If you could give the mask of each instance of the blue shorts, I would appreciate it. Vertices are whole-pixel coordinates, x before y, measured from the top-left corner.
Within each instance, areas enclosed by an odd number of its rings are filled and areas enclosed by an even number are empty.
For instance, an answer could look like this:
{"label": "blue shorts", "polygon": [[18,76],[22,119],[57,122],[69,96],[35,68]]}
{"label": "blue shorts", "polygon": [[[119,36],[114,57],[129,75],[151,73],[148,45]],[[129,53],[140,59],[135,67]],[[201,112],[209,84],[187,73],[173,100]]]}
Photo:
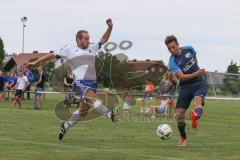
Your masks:
{"label": "blue shorts", "polygon": [[165,109],[165,107],[163,106],[161,106],[157,108],[156,112],[159,113],[164,113]]}
{"label": "blue shorts", "polygon": [[89,81],[90,80],[76,80],[74,83],[74,89],[78,96],[83,97],[85,96],[85,92],[89,89],[95,92],[96,94],[97,88],[97,81],[93,80]]}
{"label": "blue shorts", "polygon": [[199,96],[202,97],[203,101],[203,106],[204,104],[204,99],[206,95],[208,90],[208,86],[205,81],[199,81],[197,82],[185,84],[179,86],[179,93],[177,101],[176,108],[182,108],[187,110],[189,107],[192,100],[195,96]]}
{"label": "blue shorts", "polygon": [[147,92],[144,92],[143,96],[143,100],[150,99],[151,93]]}

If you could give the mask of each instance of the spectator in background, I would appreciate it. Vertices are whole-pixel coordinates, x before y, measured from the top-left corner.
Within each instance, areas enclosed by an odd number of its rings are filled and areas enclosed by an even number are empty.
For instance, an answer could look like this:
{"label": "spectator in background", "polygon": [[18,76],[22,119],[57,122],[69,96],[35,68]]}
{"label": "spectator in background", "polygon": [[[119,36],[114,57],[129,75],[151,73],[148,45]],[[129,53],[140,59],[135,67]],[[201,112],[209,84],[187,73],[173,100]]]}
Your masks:
{"label": "spectator in background", "polygon": [[23,67],[24,69],[23,73],[26,77],[27,72],[29,72],[29,76],[32,77],[30,78],[34,80],[34,76],[31,70],[24,65]]}
{"label": "spectator in background", "polygon": [[[64,78],[64,91],[67,92],[72,92],[73,90],[73,81],[74,81],[72,72],[69,70],[68,70],[67,74]],[[72,98],[72,95],[73,94],[69,93],[65,95],[65,104],[71,105],[71,103],[72,103],[70,99]]]}
{"label": "spectator in background", "polygon": [[68,91],[67,88],[66,87],[68,86],[72,86],[73,84],[73,79],[74,81],[73,76],[73,75],[71,71],[68,71],[67,75],[66,76],[65,78],[64,76],[64,85],[65,87],[63,87],[67,90],[64,91]]}
{"label": "spectator in background", "polygon": [[175,75],[173,75],[173,73],[169,71],[168,74],[170,84],[170,88],[168,93],[170,101],[169,108],[169,113],[173,113],[171,114],[175,113],[175,102],[174,98],[176,90],[177,83],[177,79]]}
{"label": "spectator in background", "polygon": [[126,119],[129,115],[130,106],[131,98],[128,91],[125,91],[124,94],[124,101],[123,108],[124,112],[124,116]]}
{"label": "spectator in background", "polygon": [[8,80],[7,87],[5,87],[9,90],[12,90],[16,84],[17,82],[17,78],[15,77],[13,72],[8,72],[9,78],[8,76]]}
{"label": "spectator in background", "polygon": [[7,78],[3,75],[1,71],[0,72],[0,101],[3,101],[5,98],[5,91],[4,90],[6,86],[7,80]]}
{"label": "spectator in background", "polygon": [[25,75],[28,79],[29,84],[25,91],[27,91],[27,99],[30,100],[30,92],[32,84],[34,80],[34,78],[31,71],[28,69],[27,71],[26,69]]}
{"label": "spectator in background", "polygon": [[160,100],[161,99],[161,95],[162,97],[166,91],[168,88],[167,89],[168,85],[168,74],[164,73],[166,74],[164,74],[162,79],[158,85],[158,94],[157,99]]}
{"label": "spectator in background", "polygon": [[160,103],[160,105],[158,106],[150,106],[151,113],[151,117],[152,119],[156,119],[156,114],[158,113],[162,115],[167,115],[167,114],[169,107],[170,103],[170,99],[168,98],[161,98]]}
{"label": "spectator in background", "polygon": [[[40,64],[38,67],[38,73],[39,71],[38,77],[38,81],[36,83],[36,92],[43,92],[44,90],[45,81],[45,77],[42,66]],[[34,107],[35,105],[35,109],[42,109],[43,99],[43,93],[36,93],[35,103]]]}
{"label": "spectator in background", "polygon": [[159,84],[158,87],[158,100],[162,100],[163,98],[167,98],[169,99],[169,103],[168,107],[169,105],[168,113],[170,114],[174,113],[175,104],[174,99],[175,92],[177,81],[176,77],[169,71],[167,71],[163,76],[163,78]]}
{"label": "spectator in background", "polygon": [[145,87],[143,95],[142,107],[140,112],[143,113],[148,113],[150,110],[149,106],[150,104],[150,98],[154,91],[154,87],[153,83],[152,83],[147,80],[145,80]]}
{"label": "spectator in background", "polygon": [[21,108],[21,99],[23,92],[28,85],[28,80],[26,76],[24,76],[22,71],[20,70],[18,70],[18,77],[17,82],[15,86],[16,92],[15,91],[15,96],[14,96],[12,104],[12,108],[16,108],[15,107],[17,103],[19,104],[19,108]]}

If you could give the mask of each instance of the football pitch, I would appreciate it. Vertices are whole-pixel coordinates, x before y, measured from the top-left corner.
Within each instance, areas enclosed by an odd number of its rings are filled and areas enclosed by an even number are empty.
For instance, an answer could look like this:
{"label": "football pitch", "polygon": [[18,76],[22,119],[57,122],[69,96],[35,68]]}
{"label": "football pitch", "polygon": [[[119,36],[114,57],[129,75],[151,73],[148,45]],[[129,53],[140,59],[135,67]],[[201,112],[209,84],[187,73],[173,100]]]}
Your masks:
{"label": "football pitch", "polygon": [[[58,141],[58,135],[60,120],[55,116],[54,105],[64,96],[46,95],[46,99],[43,110],[33,111],[33,101],[23,101],[23,105],[24,109],[10,109],[10,101],[5,101],[0,103],[0,160],[153,160],[240,160],[240,102],[214,101],[207,101],[205,106],[204,115],[200,122],[200,128],[193,130],[189,120],[187,126],[188,140],[188,144],[186,148],[178,148],[177,146],[179,135],[176,126],[176,122],[173,120],[141,121],[125,121],[121,120],[117,123],[113,123],[104,117],[99,118],[88,122],[79,123],[70,129],[62,141]],[[168,140],[161,140],[156,134],[156,127],[162,123],[167,123],[171,125],[174,131],[172,137]],[[138,108],[141,106],[138,103]]]}

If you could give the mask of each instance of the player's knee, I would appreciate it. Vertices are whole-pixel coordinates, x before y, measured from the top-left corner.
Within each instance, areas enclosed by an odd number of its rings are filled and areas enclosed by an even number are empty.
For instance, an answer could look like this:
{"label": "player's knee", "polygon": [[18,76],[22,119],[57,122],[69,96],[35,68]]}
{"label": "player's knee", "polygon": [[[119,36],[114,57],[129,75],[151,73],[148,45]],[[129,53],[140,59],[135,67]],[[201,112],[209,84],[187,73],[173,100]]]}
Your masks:
{"label": "player's knee", "polygon": [[185,124],[185,119],[183,114],[179,114],[179,113],[175,115],[175,120],[177,121],[178,125],[182,125]]}
{"label": "player's knee", "polygon": [[79,113],[80,117],[85,117],[86,116],[88,112],[86,111],[82,111]]}
{"label": "player's knee", "polygon": [[90,89],[87,89],[85,92],[85,96],[87,100],[88,101],[93,104],[97,99],[97,97],[95,93],[95,92]]}
{"label": "player's knee", "polygon": [[87,115],[88,111],[90,108],[88,105],[82,105],[80,111],[79,109],[79,113],[80,117],[85,117]]}

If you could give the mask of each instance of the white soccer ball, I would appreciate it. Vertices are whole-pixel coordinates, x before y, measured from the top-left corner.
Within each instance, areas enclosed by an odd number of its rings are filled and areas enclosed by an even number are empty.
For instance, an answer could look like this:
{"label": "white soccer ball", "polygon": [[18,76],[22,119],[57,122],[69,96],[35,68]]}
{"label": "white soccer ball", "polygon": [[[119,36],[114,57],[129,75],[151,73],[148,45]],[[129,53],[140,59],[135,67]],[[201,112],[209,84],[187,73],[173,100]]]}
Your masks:
{"label": "white soccer ball", "polygon": [[157,130],[157,134],[161,139],[165,140],[171,137],[173,131],[172,130],[170,125],[166,124],[162,124],[158,126]]}

